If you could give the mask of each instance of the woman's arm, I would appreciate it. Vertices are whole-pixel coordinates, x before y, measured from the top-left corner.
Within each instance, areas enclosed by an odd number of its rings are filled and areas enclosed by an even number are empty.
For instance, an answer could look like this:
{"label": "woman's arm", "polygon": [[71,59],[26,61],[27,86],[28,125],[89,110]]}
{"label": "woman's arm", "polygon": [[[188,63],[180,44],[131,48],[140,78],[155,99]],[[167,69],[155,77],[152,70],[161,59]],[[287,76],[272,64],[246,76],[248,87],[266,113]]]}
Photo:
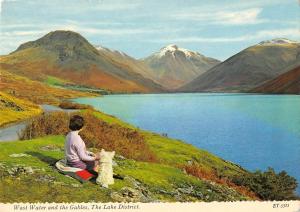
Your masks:
{"label": "woman's arm", "polygon": [[96,157],[88,155],[86,150],[85,145],[83,142],[82,140],[82,142],[78,142],[76,146],[75,146],[77,153],[79,157],[82,161],[92,161],[96,160]]}

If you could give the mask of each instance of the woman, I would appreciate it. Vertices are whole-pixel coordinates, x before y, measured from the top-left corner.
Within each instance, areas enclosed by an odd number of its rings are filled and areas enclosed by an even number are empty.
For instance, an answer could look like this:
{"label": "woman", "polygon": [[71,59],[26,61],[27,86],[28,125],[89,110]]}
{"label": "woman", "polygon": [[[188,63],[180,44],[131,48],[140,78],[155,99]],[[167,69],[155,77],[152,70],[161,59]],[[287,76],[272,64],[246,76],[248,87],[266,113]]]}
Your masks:
{"label": "woman", "polygon": [[80,136],[79,133],[83,128],[84,124],[84,118],[78,115],[75,115],[70,118],[69,128],[71,131],[67,134],[66,138],[65,147],[65,156],[67,161],[67,165],[73,167],[79,168],[82,169],[86,169],[92,171],[92,170],[97,172],[99,160],[100,159],[98,154],[96,155],[93,153],[86,150],[86,147],[84,142]]}

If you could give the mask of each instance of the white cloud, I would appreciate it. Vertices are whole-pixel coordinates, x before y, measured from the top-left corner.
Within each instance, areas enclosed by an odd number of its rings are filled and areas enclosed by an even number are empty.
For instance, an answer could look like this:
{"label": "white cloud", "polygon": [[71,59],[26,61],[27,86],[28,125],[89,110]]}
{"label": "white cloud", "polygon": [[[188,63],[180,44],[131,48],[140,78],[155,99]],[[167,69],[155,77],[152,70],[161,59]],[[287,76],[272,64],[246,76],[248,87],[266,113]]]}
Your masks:
{"label": "white cloud", "polygon": [[253,40],[259,40],[259,41],[267,39],[279,38],[283,38],[294,39],[299,41],[300,39],[300,31],[299,29],[291,28],[284,28],[284,29],[262,30],[257,32],[253,34],[250,34],[233,37],[196,37],[198,36],[189,37],[165,39],[154,40],[149,40],[149,42],[153,42],[178,43],[178,42],[185,43],[216,43],[237,42],[241,42]]}
{"label": "white cloud", "polygon": [[1,37],[5,37],[6,35],[6,37],[15,36],[26,36],[35,35],[42,34],[48,32],[45,30],[27,30],[25,31],[16,31],[6,32],[2,32],[0,33]]}
{"label": "white cloud", "polygon": [[266,20],[260,19],[259,19],[258,15],[262,12],[262,8],[249,8],[251,9],[247,9],[236,11],[219,11],[214,12],[210,11],[206,11],[182,12],[172,15],[172,18],[181,20],[200,21],[206,24],[228,25],[235,25],[256,24],[266,22]]}
{"label": "white cloud", "polygon": [[35,30],[26,30],[25,26],[21,25],[15,25],[16,28],[12,28],[12,31],[0,31],[0,39],[2,44],[0,48],[0,54],[7,54],[21,44],[28,41],[37,39],[51,31],[60,30],[69,30],[77,32],[85,36],[110,36],[108,37],[116,36],[120,37],[125,36],[131,36],[141,34],[143,35],[148,34],[156,34],[166,32],[176,31],[179,29],[173,29],[167,30],[169,29],[151,28],[100,28],[84,27],[74,24],[68,24],[64,25],[51,25],[49,26],[35,25]]}
{"label": "white cloud", "polygon": [[11,31],[1,31],[0,34],[2,37],[17,36],[23,36],[38,35],[45,34],[51,31],[60,30],[68,30],[73,31],[87,35],[100,35],[119,36],[135,34],[146,34],[166,32],[172,32],[180,30],[175,28],[171,29],[149,28],[139,28],[135,27],[129,28],[123,28],[117,27],[113,28],[109,27],[108,28],[100,27],[87,27],[75,24],[76,23],[72,24],[69,22],[70,24],[61,24],[57,25],[55,24],[46,26],[42,25],[32,25],[31,27],[37,30],[26,30],[26,27],[30,27],[30,26],[26,25],[16,25],[13,27],[8,25],[6,29],[14,29]]}

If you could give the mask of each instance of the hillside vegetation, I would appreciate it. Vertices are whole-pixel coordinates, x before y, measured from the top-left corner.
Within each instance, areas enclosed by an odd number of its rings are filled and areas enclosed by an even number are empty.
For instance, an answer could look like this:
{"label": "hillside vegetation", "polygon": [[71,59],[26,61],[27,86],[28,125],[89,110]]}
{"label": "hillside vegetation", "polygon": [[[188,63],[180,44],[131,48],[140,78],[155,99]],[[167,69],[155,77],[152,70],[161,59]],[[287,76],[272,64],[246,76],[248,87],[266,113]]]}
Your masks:
{"label": "hillside vegetation", "polygon": [[[164,90],[162,86],[139,73],[139,64],[132,65],[133,61],[121,61],[117,60],[110,55],[99,51],[93,46],[82,36],[76,32],[68,31],[58,30],[49,33],[39,39],[21,44],[16,51],[1,57],[1,63],[6,66],[10,67],[13,73],[28,77],[33,80],[44,81],[49,81],[48,75],[74,83],[77,85],[86,86],[117,92],[141,92],[145,93],[154,92],[160,92]],[[50,79],[51,84],[54,78]]]}
{"label": "hillside vegetation", "polygon": [[38,115],[42,111],[40,107],[29,101],[19,99],[7,94],[0,91],[0,127],[6,124],[29,118],[33,116]]}
{"label": "hillside vegetation", "polygon": [[300,63],[298,66],[275,78],[265,83],[250,91],[250,92],[259,93],[263,93],[284,94],[300,94]]}
{"label": "hillside vegetation", "polygon": [[[57,122],[60,126],[60,132],[48,128],[54,124],[49,117],[42,120],[48,130],[39,129],[35,139],[20,141],[0,143],[0,174],[0,202],[28,202],[46,201],[50,202],[91,201],[99,201],[103,202],[114,201],[140,201],[144,202],[163,201],[225,201],[258,199],[257,197],[245,187],[233,187],[224,182],[217,181],[209,175],[205,178],[190,175],[185,166],[189,164],[197,164],[202,172],[213,173],[217,179],[229,179],[236,175],[241,175],[249,172],[234,164],[221,159],[203,150],[198,149],[188,144],[152,133],[140,130],[111,116],[96,111],[80,112],[84,117],[93,116],[99,121],[102,136],[97,140],[93,137],[88,137],[92,130],[89,125],[82,134],[89,148],[94,151],[104,148],[108,150],[116,150],[117,154],[115,161],[114,172],[124,177],[124,180],[115,180],[115,184],[108,189],[101,188],[93,182],[82,184],[59,173],[53,168],[53,164],[59,159],[64,157],[64,123],[58,120]],[[35,126],[40,122],[37,118],[33,120]],[[23,193],[22,197],[15,194]],[[44,134],[61,134],[59,135],[46,135]],[[106,138],[113,138],[107,142]],[[30,194],[25,191],[31,190]]]}
{"label": "hillside vegetation", "polygon": [[26,77],[18,75],[13,73],[9,66],[1,65],[0,68],[1,79],[0,82],[0,90],[15,97],[28,100],[34,103],[39,104],[49,104],[58,105],[62,99],[66,99],[78,97],[95,96],[95,94],[84,92],[70,90],[53,87],[38,81],[32,80]]}

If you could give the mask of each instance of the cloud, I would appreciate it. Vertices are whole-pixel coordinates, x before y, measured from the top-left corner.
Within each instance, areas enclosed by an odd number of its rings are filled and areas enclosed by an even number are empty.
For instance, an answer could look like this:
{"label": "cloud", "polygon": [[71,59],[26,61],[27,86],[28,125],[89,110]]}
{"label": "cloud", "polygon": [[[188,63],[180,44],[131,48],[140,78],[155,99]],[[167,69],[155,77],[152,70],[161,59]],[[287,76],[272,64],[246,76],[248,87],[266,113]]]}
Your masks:
{"label": "cloud", "polygon": [[187,12],[183,12],[172,15],[173,18],[179,20],[196,21],[200,21],[206,24],[227,25],[236,25],[257,24],[265,22],[267,20],[259,19],[258,15],[262,12],[262,8],[249,8],[251,9],[247,9],[236,11],[215,11],[217,12],[208,11],[204,12],[204,11]]}
{"label": "cloud", "polygon": [[[90,34],[91,35],[118,35],[116,36],[124,35],[139,34],[143,34],[156,33],[161,31],[160,29],[156,29],[140,28],[111,28],[103,29],[105,28],[100,29],[96,28],[78,27],[70,27],[69,30],[77,31],[77,32]],[[68,27],[64,27],[67,29],[68,29]]]}
{"label": "cloud", "polygon": [[[77,32],[87,37],[90,36],[96,37],[99,36],[106,36],[111,39],[114,35],[117,38],[126,36],[131,37],[137,37],[137,35],[155,34],[162,33],[168,31],[168,32],[172,31],[176,31],[179,29],[173,29],[167,30],[169,29],[151,28],[136,28],[138,27],[132,28],[102,28],[84,27],[79,25],[73,24],[68,24],[56,25],[54,24],[49,26],[35,25],[30,26],[26,25],[18,24],[13,27],[7,27],[8,31],[0,31],[0,39],[3,44],[0,49],[0,54],[5,54],[11,51],[21,44],[28,41],[37,39],[51,31],[60,30],[69,30]],[[27,30],[26,26],[31,28],[34,30]]]}
{"label": "cloud", "polygon": [[[27,24],[23,25],[21,24],[11,25],[7,25],[3,27],[7,31],[1,31],[0,34],[2,37],[19,36],[39,35],[49,33],[47,32],[58,30],[68,30],[73,31],[87,35],[99,35],[118,36],[142,34],[149,34],[167,32],[176,32],[180,30],[176,28],[168,29],[162,29],[158,27],[122,27],[124,28],[118,27],[110,27],[112,26],[104,27],[89,27],[83,26],[77,22],[71,22],[69,21],[65,24],[55,24],[44,26],[46,25],[36,24],[29,25]],[[29,30],[28,28],[31,28],[35,30]]]}
{"label": "cloud", "polygon": [[16,31],[6,32],[2,32],[0,33],[1,37],[5,37],[6,35],[6,37],[15,36],[26,36],[35,35],[42,34],[48,32],[45,30],[35,30],[29,31],[31,30],[27,30],[23,31]]}
{"label": "cloud", "polygon": [[299,29],[291,28],[285,28],[283,29],[262,30],[252,34],[248,34],[239,36],[231,37],[198,37],[198,36],[168,39],[150,40],[149,41],[149,42],[153,42],[178,43],[178,42],[185,43],[216,43],[237,42],[241,42],[253,40],[260,40],[267,39],[280,38],[284,37],[290,39],[300,40],[300,31]]}

